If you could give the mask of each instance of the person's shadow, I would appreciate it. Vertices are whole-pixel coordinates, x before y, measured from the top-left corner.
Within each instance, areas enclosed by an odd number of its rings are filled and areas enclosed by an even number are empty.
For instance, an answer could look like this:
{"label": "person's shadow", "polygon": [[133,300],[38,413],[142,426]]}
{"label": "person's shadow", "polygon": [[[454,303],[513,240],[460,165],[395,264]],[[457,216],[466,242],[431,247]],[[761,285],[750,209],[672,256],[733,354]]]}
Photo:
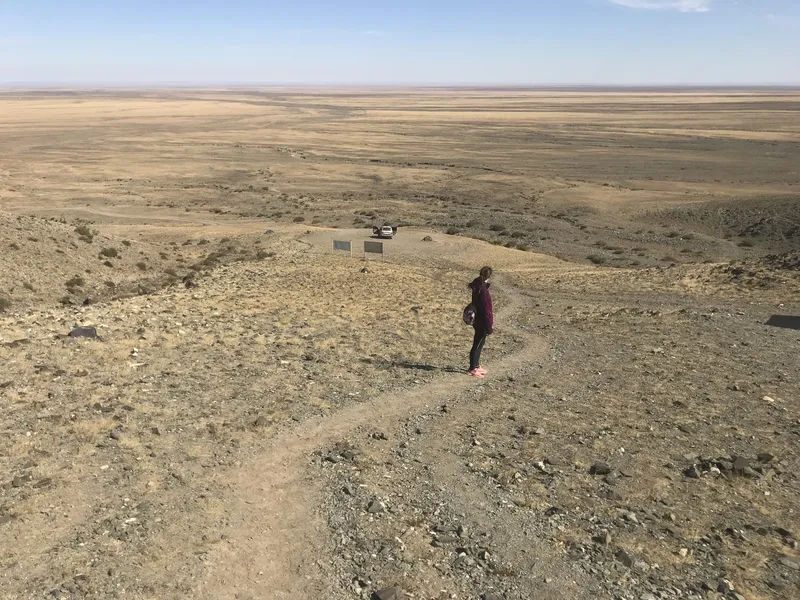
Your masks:
{"label": "person's shadow", "polygon": [[460,373],[461,371],[453,367],[446,367],[427,364],[406,362],[407,361],[391,361],[391,366],[412,370],[431,372],[435,371],[449,373]]}

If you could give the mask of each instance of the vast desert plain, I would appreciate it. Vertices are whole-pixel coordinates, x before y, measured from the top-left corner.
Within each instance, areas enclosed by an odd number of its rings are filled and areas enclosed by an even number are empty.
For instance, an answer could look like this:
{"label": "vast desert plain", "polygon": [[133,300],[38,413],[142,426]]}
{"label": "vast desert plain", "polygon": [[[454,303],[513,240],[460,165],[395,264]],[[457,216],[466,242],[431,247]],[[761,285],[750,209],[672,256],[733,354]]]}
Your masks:
{"label": "vast desert plain", "polygon": [[[695,90],[288,88],[4,89],[0,100],[0,598],[473,599],[800,599],[800,330],[766,324],[773,315],[800,316],[800,91],[791,89]],[[472,330],[461,322],[468,282],[482,265],[491,265],[497,325],[483,355],[488,377],[476,380],[465,373]],[[399,227],[381,256],[362,254],[374,225]],[[334,240],[352,241],[353,254],[332,250]],[[70,337],[75,327],[94,328],[97,337]]]}

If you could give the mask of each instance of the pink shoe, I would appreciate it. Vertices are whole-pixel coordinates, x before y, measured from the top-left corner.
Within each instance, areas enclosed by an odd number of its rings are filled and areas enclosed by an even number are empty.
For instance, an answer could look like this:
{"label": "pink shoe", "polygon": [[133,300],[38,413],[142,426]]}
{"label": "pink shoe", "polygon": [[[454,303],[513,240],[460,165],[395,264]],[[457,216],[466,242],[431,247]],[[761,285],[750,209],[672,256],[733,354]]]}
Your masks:
{"label": "pink shoe", "polygon": [[472,370],[468,371],[469,374],[474,377],[479,378],[483,378],[485,377],[484,373],[481,373],[477,368]]}
{"label": "pink shoe", "polygon": [[487,370],[480,366],[478,366],[475,370],[480,373],[485,375],[487,372]]}

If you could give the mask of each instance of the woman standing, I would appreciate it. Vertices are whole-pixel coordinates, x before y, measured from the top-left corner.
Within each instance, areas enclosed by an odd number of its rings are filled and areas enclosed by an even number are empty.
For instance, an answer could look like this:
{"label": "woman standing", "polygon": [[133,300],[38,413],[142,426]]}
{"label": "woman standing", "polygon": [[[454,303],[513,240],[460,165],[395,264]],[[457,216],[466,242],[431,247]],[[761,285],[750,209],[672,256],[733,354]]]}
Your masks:
{"label": "woman standing", "polygon": [[492,275],[491,267],[486,266],[481,269],[478,277],[467,286],[472,290],[472,303],[475,308],[475,317],[473,325],[475,330],[473,344],[470,353],[470,359],[469,374],[475,377],[483,378],[487,371],[480,366],[480,356],[487,336],[493,332],[493,315],[492,300],[489,290],[489,280]]}

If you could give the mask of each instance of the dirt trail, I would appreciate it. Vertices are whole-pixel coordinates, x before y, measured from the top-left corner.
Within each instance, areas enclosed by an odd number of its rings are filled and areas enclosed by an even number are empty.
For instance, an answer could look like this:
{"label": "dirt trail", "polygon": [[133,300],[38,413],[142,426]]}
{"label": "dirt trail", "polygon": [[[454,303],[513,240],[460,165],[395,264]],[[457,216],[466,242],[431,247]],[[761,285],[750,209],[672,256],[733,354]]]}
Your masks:
{"label": "dirt trail", "polygon": [[[332,592],[324,578],[323,560],[328,556],[326,524],[317,513],[322,482],[313,480],[308,468],[310,454],[315,450],[337,442],[362,426],[378,427],[390,430],[403,419],[428,406],[438,405],[472,387],[480,385],[480,381],[460,374],[451,374],[391,398],[377,397],[342,410],[334,415],[311,420],[278,437],[270,450],[232,474],[226,482],[231,491],[227,507],[227,544],[218,546],[208,560],[207,579],[198,588],[196,596],[212,598],[297,598]],[[525,342],[519,350],[493,365],[492,377],[502,376],[544,355],[547,345],[541,338],[513,329]],[[513,288],[507,288],[507,304],[500,315],[503,323],[509,323],[525,306],[525,298]]]}

